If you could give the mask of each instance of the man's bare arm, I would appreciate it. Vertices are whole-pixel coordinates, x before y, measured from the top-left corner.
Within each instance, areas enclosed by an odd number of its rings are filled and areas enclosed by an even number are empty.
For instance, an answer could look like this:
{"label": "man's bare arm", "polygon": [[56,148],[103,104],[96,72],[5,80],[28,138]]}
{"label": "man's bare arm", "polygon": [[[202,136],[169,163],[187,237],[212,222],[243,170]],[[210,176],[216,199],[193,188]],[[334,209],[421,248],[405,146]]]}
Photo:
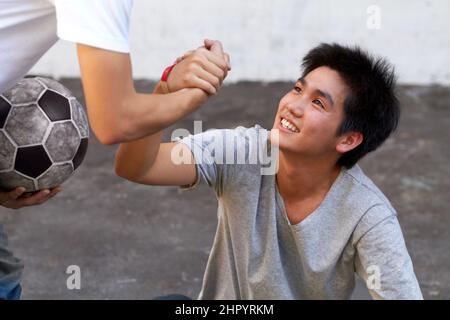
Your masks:
{"label": "man's bare arm", "polygon": [[193,87],[200,88],[209,94],[215,94],[226,74],[228,67],[225,58],[216,56],[205,48],[196,50],[195,54],[177,64],[173,70],[174,74],[180,72],[189,78],[181,77],[169,78],[169,87],[173,93],[167,94],[143,94],[137,93],[133,85],[131,61],[129,54],[113,52],[84,45],[78,44],[78,53],[83,85],[91,127],[99,140],[105,144],[111,144],[138,139],[162,130],[193,111],[206,101],[205,95],[190,94],[185,91],[175,91],[182,87]]}
{"label": "man's bare arm", "polygon": [[[115,166],[116,174],[121,177],[134,182],[142,184],[157,185],[188,185],[193,183],[196,178],[196,171],[194,158],[189,148],[181,143],[169,142],[171,143],[161,143],[162,130],[152,135],[135,141],[120,144],[119,148],[116,154]],[[190,156],[190,162],[186,164],[175,164],[172,160],[172,152],[176,147],[178,152],[182,152]],[[189,94],[202,94],[207,98],[205,93],[199,89],[184,89]],[[159,84],[155,89],[155,93],[162,93],[162,89]]]}
{"label": "man's bare arm", "polygon": [[[195,160],[191,151],[187,146],[181,143],[169,142],[171,143],[161,143],[162,130],[145,138],[130,142],[121,144],[116,154],[115,170],[117,175],[134,182],[153,185],[189,185],[196,181],[197,174],[196,169]],[[219,57],[225,56],[225,60],[229,63],[229,59],[228,55],[224,54],[221,43],[217,41],[205,41],[205,46],[209,49],[211,53]],[[193,89],[189,88],[178,91],[190,95],[199,95],[206,99],[209,98],[204,91],[200,89]],[[180,164],[175,162],[171,155],[178,156],[181,152],[184,159],[188,158],[186,163]],[[159,94],[163,93],[162,88],[159,83],[155,89],[154,93]],[[183,74],[177,76],[183,78]],[[178,77],[174,74],[175,79]]]}

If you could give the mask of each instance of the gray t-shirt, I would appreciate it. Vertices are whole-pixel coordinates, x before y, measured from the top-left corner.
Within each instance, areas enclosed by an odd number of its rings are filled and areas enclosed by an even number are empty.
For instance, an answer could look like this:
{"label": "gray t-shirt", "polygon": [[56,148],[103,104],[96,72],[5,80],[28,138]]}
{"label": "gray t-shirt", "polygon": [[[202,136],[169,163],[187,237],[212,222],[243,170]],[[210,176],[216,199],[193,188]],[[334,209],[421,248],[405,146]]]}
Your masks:
{"label": "gray t-shirt", "polygon": [[[365,280],[371,295],[376,299],[423,299],[394,209],[382,193],[357,165],[350,169],[342,169],[320,206],[304,220],[294,226],[289,222],[282,198],[278,192],[275,174],[261,174],[261,167],[268,165],[260,156],[252,157],[254,153],[271,155],[271,149],[267,139],[268,131],[256,125],[252,128],[239,127],[233,130],[212,130],[186,137],[180,141],[191,149],[196,161],[198,175],[196,185],[201,177],[215,191],[218,201],[218,226],[204,276],[202,288],[198,299],[350,299],[355,283],[355,273]],[[236,160],[240,157],[248,161],[243,164]]]}

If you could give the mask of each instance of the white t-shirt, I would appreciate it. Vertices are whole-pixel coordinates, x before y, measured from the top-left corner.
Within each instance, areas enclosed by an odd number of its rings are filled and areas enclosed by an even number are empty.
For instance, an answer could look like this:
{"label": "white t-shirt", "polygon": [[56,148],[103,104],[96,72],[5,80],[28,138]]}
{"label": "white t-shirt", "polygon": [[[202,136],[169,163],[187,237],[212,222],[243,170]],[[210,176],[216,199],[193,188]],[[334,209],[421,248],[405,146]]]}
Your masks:
{"label": "white t-shirt", "polygon": [[127,53],[130,51],[128,38],[129,21],[133,0],[0,0],[0,93],[10,88],[25,75],[59,38],[108,50]]}

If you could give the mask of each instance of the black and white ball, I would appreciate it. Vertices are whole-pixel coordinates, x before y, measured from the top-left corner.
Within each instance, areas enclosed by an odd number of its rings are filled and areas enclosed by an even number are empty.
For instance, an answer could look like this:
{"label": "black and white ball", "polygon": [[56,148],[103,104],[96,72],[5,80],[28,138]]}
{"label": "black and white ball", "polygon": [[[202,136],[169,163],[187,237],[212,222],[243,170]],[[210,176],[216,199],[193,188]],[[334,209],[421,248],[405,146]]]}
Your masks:
{"label": "black and white ball", "polygon": [[89,134],[89,125],[83,108],[70,91],[62,85],[54,80],[38,77],[26,78],[17,83],[14,87],[0,95],[0,188],[8,190],[20,186],[25,187],[27,192],[56,187],[68,179],[82,162],[87,151]]}

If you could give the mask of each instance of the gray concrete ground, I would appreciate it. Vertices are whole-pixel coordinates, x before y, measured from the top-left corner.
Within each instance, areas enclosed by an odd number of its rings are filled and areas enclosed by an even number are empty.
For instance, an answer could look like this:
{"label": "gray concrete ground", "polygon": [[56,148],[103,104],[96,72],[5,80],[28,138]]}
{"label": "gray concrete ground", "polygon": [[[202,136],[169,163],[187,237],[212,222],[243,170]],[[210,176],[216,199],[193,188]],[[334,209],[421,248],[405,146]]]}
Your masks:
{"label": "gray concrete ground", "polygon": [[[180,293],[195,297],[200,289],[203,273],[216,228],[216,200],[211,190],[203,185],[189,192],[170,187],[151,187],[134,184],[115,177],[113,170],[115,146],[103,146],[92,136],[86,159],[73,177],[64,184],[64,190],[56,198],[42,206],[14,211],[0,208],[0,222],[4,222],[9,235],[11,247],[26,263],[23,285],[25,299],[149,299],[161,294]],[[362,161],[361,166],[390,199],[397,210],[407,243],[424,296],[428,299],[450,299],[450,206],[448,202],[450,194],[450,147],[450,88],[402,86],[399,90],[403,111],[399,130],[379,150]],[[234,127],[238,125],[251,126],[257,123],[270,128],[279,98],[291,87],[290,83],[240,83],[224,87],[220,94],[209,101],[207,105],[176,125],[193,131],[193,120],[203,120],[204,129]],[[68,290],[66,286],[66,267],[77,264],[81,269],[81,290]],[[65,79],[64,83],[82,100],[80,83],[78,79]],[[369,297],[363,285],[359,282],[353,298],[362,299]],[[153,84],[140,80],[137,84],[142,91],[150,91]]]}

